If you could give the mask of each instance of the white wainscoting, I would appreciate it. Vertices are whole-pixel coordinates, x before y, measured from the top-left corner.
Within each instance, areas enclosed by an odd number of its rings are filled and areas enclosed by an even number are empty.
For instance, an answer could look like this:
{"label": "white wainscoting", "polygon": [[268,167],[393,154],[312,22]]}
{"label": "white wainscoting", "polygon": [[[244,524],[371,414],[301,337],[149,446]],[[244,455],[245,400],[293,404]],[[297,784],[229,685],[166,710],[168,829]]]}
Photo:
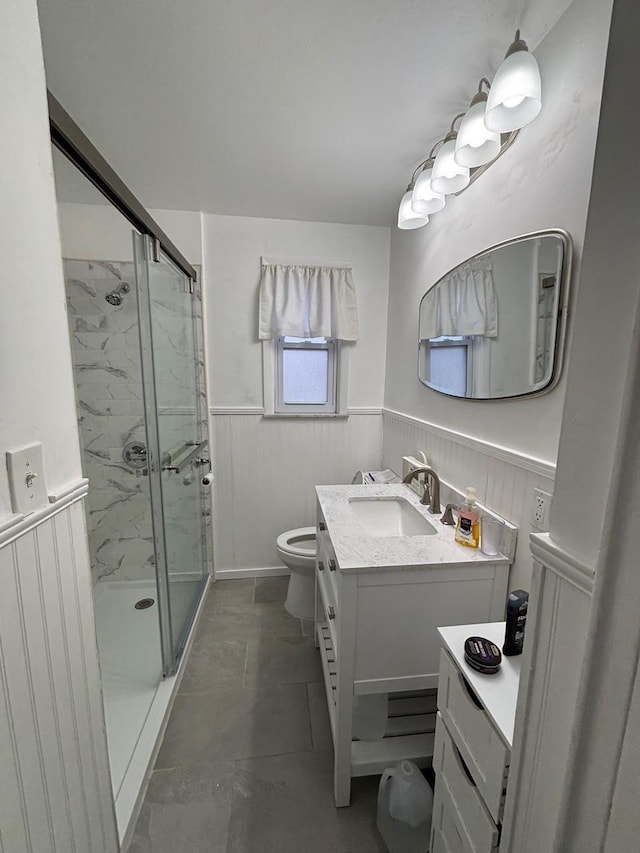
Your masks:
{"label": "white wainscoting", "polygon": [[501,848],[520,853],[536,853],[553,850],[566,791],[566,771],[570,753],[581,678],[583,657],[587,639],[595,573],[593,568],[582,563],[553,543],[547,533],[531,537],[531,552],[535,561],[527,623],[514,736],[514,745],[505,810]]}
{"label": "white wainscoting", "polygon": [[83,501],[87,482],[50,507],[3,529],[0,551],[0,683],[2,700],[0,704],[0,817],[2,853],[115,853],[118,847],[108,762],[94,623],[90,567]]}
{"label": "white wainscoting", "polygon": [[350,483],[357,469],[379,469],[381,461],[382,419],[379,410],[351,411],[349,418],[265,418],[257,411],[211,409],[211,427],[214,481],[214,562],[217,578],[261,574],[275,567],[282,569],[275,547],[276,535],[288,529],[315,524],[315,484]]}
{"label": "white wainscoting", "polygon": [[383,444],[382,467],[389,467],[400,473],[402,455],[414,455],[422,449],[437,472],[457,489],[463,490],[468,484],[478,488],[478,500],[519,527],[517,550],[510,574],[509,588],[530,589],[532,560],[529,548],[530,518],[534,487],[553,493],[555,468],[552,464],[474,438],[385,408],[383,412]]}

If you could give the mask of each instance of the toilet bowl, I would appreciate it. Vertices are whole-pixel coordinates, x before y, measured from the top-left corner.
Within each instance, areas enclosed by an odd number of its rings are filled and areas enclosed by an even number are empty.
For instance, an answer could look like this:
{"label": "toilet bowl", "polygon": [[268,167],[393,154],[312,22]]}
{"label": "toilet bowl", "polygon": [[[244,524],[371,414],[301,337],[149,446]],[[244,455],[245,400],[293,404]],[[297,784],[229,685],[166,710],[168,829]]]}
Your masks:
{"label": "toilet bowl", "polygon": [[280,559],[290,569],[290,578],[286,600],[284,606],[288,613],[295,617],[307,619],[315,619],[315,580],[314,576],[316,549],[316,527],[304,527],[286,531],[277,537],[276,546]]}

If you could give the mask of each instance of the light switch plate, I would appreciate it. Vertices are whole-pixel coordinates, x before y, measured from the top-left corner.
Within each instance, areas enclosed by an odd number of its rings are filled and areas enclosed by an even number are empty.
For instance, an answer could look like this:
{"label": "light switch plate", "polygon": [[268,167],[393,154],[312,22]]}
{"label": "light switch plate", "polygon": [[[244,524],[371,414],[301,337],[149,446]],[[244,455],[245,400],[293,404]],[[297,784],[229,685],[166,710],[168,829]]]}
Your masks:
{"label": "light switch plate", "polygon": [[41,443],[35,443],[18,449],[6,452],[6,457],[13,511],[22,514],[29,514],[49,504],[43,468],[43,455]]}

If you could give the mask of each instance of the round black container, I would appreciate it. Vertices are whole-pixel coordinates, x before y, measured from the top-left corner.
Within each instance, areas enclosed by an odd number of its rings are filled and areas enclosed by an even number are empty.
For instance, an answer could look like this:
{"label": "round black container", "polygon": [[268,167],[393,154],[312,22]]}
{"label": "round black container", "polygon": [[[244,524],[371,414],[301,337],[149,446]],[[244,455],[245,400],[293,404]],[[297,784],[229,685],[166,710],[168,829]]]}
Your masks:
{"label": "round black container", "polygon": [[497,673],[500,668],[502,656],[498,647],[492,642],[486,638],[475,636],[465,639],[464,650],[465,660],[470,667],[477,671],[488,675]]}

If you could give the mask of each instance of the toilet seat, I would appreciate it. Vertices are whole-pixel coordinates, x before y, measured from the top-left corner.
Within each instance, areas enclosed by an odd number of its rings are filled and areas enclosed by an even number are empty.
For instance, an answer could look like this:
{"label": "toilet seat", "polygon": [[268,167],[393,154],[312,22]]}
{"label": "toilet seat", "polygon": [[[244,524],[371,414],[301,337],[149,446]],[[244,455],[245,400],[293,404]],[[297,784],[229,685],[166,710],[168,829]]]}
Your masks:
{"label": "toilet seat", "polygon": [[300,557],[314,558],[316,553],[316,527],[304,527],[286,531],[278,536],[276,542],[278,549],[284,552]]}

